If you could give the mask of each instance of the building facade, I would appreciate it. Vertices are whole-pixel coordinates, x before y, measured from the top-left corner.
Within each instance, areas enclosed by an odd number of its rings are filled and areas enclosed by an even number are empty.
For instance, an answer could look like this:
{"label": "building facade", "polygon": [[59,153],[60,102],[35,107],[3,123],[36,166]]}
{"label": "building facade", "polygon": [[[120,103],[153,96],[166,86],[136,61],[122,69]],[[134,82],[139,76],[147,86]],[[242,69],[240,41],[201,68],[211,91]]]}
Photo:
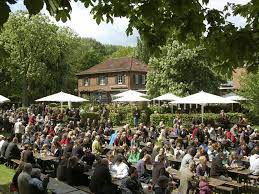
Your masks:
{"label": "building facade", "polygon": [[111,102],[113,95],[130,89],[133,90],[146,91],[146,85],[147,65],[138,60],[134,58],[128,57],[123,57],[125,58],[108,59],[84,71],[77,74],[78,80],[78,90],[79,96],[86,96],[92,101],[107,102]]}

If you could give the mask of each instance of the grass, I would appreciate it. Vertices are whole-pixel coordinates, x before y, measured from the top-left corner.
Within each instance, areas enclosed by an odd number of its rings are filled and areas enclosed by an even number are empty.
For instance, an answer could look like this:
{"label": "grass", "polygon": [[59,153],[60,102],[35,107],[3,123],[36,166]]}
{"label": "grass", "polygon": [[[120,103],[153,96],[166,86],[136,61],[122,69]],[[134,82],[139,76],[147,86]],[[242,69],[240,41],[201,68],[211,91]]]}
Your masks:
{"label": "grass", "polygon": [[1,165],[0,166],[0,194],[12,194],[9,191],[9,186],[12,181],[13,175],[14,177],[15,172],[14,170],[6,167],[7,166]]}

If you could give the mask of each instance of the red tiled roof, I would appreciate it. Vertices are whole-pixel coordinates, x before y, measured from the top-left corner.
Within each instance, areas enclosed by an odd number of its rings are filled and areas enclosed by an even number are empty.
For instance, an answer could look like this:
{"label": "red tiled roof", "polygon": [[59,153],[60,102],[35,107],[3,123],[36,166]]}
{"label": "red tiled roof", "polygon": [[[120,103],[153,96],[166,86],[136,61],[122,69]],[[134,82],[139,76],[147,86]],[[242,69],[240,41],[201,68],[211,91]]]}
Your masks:
{"label": "red tiled roof", "polygon": [[88,69],[77,74],[78,76],[82,75],[95,74],[105,73],[118,72],[132,71],[143,72],[147,72],[147,64],[142,63],[142,62],[137,59],[129,57],[123,57],[125,58],[120,58],[108,59]]}

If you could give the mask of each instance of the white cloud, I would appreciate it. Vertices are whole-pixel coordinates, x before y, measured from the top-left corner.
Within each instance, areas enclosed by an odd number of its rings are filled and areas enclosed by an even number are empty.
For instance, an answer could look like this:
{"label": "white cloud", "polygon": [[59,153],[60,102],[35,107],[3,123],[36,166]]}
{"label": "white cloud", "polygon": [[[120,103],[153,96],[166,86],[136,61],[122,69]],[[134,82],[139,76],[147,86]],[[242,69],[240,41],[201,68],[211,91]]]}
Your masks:
{"label": "white cloud", "polygon": [[[115,18],[113,24],[109,23],[102,22],[99,26],[93,18],[93,15],[90,14],[90,8],[86,9],[82,3],[78,2],[77,3],[73,2],[72,7],[71,20],[69,20],[65,23],[61,22],[57,22],[52,18],[51,20],[61,26],[66,26],[72,29],[82,37],[90,37],[95,39],[105,44],[126,45],[131,46],[135,46],[137,41],[138,33],[135,29],[132,36],[127,36],[125,32],[129,21],[125,18]],[[45,14],[49,14],[45,11],[44,12]]]}

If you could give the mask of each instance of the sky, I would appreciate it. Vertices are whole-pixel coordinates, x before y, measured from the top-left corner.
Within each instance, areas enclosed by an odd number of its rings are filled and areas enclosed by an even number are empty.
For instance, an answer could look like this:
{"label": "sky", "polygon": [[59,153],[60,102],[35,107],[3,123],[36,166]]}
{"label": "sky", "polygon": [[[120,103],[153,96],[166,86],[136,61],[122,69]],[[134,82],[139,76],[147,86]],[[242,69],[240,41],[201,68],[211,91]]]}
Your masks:
{"label": "sky", "polygon": [[[50,17],[51,21],[55,22],[57,25],[69,27],[78,34],[82,37],[88,37],[93,38],[100,42],[104,44],[108,44],[130,46],[136,46],[138,36],[139,35],[136,29],[132,36],[127,36],[125,32],[129,21],[125,18],[115,18],[113,24],[107,24],[103,22],[99,26],[95,21],[90,13],[90,9],[86,9],[82,3],[78,2],[77,3],[73,2],[72,7],[71,20],[69,20],[65,23],[61,22],[56,22],[55,19]],[[224,10],[223,9],[227,2],[238,3],[243,4],[248,2],[250,0],[210,0],[210,2],[208,5],[209,8],[215,8],[220,10]],[[245,23],[245,19],[238,16],[236,17],[230,17],[229,21],[233,22],[237,26],[243,26]],[[11,11],[21,10],[25,10],[22,0],[18,0],[18,3],[11,7]],[[41,11],[47,15],[49,13],[45,10]]]}

